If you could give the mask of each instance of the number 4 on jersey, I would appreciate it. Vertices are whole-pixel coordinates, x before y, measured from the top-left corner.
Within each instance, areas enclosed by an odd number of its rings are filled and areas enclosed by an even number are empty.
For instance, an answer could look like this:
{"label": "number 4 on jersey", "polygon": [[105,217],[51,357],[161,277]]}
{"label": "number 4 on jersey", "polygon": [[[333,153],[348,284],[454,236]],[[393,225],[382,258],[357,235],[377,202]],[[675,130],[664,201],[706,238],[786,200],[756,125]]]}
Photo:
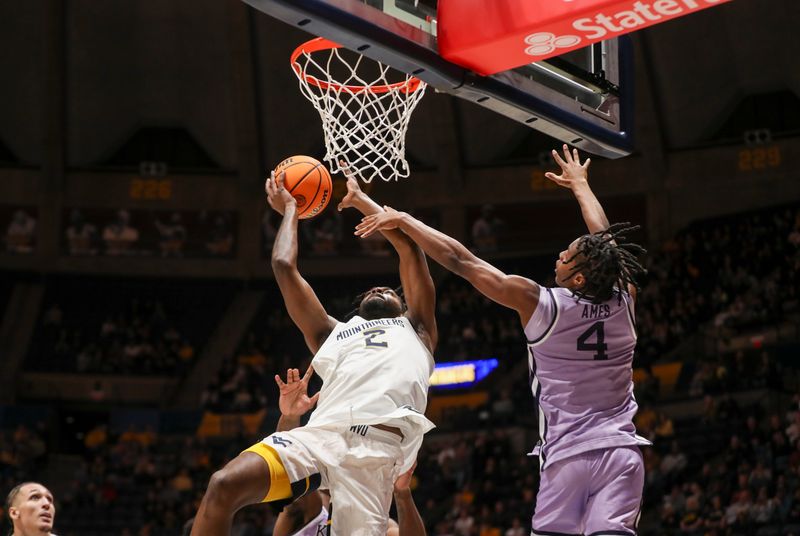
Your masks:
{"label": "number 4 on jersey", "polygon": [[[604,341],[604,322],[598,320],[583,333],[577,338],[577,351],[592,351],[597,352],[593,355],[594,360],[607,360],[608,356],[606,352],[607,348],[607,344]],[[585,341],[594,335],[596,336],[596,343],[588,343]]]}

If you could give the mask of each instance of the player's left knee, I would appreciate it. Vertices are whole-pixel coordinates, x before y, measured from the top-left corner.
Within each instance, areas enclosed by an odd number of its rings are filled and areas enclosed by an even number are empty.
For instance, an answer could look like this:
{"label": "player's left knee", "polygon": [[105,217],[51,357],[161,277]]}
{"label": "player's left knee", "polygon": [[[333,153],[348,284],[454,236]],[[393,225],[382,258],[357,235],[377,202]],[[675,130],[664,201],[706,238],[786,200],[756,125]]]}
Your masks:
{"label": "player's left knee", "polygon": [[226,467],[213,473],[208,486],[206,496],[206,500],[217,504],[221,506],[233,505],[235,496],[235,490],[236,486],[235,479],[231,473]]}

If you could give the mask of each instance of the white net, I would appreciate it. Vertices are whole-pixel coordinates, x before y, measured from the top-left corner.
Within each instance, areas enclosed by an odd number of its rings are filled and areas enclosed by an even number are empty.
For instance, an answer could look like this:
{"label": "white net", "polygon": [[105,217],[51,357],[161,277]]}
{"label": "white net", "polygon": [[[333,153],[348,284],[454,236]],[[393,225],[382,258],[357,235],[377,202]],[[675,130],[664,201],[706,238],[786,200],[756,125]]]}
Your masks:
{"label": "white net", "polygon": [[[408,177],[411,171],[405,157],[405,138],[412,112],[424,94],[426,84],[412,76],[394,70],[387,66],[346,50],[327,40],[315,39],[298,48],[292,58],[292,67],[299,80],[302,93],[314,106],[322,120],[326,149],[325,159],[334,173],[342,171],[340,160],[344,160],[347,167],[366,183],[377,177],[387,181]],[[398,78],[396,82],[390,82],[390,77]]]}

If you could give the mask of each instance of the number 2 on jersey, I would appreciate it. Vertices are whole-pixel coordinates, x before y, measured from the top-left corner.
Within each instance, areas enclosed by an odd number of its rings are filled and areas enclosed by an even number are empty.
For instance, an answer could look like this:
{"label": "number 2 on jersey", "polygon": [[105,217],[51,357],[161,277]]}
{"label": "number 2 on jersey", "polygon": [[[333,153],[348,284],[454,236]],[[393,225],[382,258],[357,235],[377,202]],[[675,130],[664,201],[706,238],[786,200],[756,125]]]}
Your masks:
{"label": "number 2 on jersey", "polygon": [[[606,352],[608,346],[604,341],[604,322],[598,320],[583,333],[577,338],[577,351],[592,351],[597,352],[593,355],[594,360],[607,360],[608,356]],[[585,342],[593,335],[596,335],[596,343],[589,343]]]}
{"label": "number 2 on jersey", "polygon": [[375,340],[376,337],[385,333],[385,330],[379,329],[371,329],[363,332],[366,339],[365,344],[366,347],[377,347],[384,348],[388,347],[388,342]]}

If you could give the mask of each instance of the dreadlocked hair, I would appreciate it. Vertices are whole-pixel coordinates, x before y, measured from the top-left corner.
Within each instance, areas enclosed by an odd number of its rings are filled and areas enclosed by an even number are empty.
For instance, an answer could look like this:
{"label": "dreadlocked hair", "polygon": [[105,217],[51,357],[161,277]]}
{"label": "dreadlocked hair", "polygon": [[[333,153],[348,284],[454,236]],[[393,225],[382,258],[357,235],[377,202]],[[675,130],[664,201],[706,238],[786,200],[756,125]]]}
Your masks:
{"label": "dreadlocked hair", "polygon": [[[572,292],[579,298],[585,299],[597,304],[607,301],[613,297],[615,288],[626,289],[632,284],[638,291],[639,287],[636,278],[648,272],[638,261],[637,257],[647,251],[636,243],[626,241],[625,233],[637,230],[641,227],[626,222],[610,225],[608,229],[580,237],[577,247],[577,253],[566,262],[579,261],[570,273],[570,277],[579,272],[583,273],[585,284]],[[618,300],[623,298],[621,292]]]}

